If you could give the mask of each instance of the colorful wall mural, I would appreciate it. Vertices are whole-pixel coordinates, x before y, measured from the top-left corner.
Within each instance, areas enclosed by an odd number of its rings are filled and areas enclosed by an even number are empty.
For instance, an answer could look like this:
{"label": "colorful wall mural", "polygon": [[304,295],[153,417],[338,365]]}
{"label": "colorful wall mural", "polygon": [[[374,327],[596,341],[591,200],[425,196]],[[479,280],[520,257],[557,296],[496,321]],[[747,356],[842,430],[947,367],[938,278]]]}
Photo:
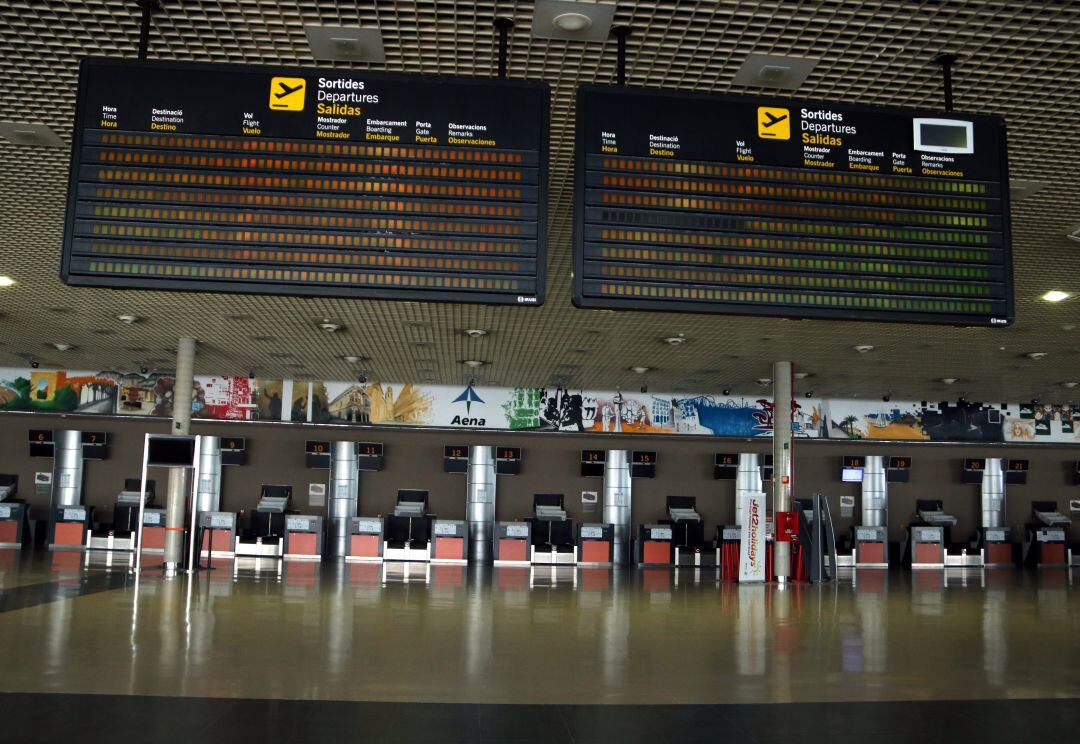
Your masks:
{"label": "colorful wall mural", "polygon": [[[307,381],[200,375],[194,381],[192,416],[205,419],[279,421],[590,433],[669,434],[729,437],[770,437],[773,427],[774,404],[767,396],[735,396],[704,394],[627,393],[558,388],[495,388],[422,385],[375,382]],[[988,442],[1035,442],[1080,444],[1080,409],[1070,404],[935,402],[885,402],[864,400],[802,399],[793,402],[793,431],[799,437],[841,439]],[[0,368],[0,410],[57,413],[114,414],[171,417],[174,379],[171,375]]]}

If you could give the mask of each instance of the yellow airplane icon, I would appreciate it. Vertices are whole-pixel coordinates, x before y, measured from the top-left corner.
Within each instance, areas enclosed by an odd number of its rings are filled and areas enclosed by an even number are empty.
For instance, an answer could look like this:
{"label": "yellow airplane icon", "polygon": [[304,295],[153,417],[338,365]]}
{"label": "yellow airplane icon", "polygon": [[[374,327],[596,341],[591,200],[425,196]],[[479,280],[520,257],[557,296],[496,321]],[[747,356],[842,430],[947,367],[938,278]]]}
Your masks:
{"label": "yellow airplane icon", "polygon": [[790,112],[787,108],[767,107],[758,107],[757,111],[758,117],[758,137],[777,140],[790,140]]}
{"label": "yellow airplane icon", "polygon": [[274,110],[293,111],[303,111],[305,102],[305,91],[306,81],[302,78],[280,77],[273,77],[270,84],[269,107]]}

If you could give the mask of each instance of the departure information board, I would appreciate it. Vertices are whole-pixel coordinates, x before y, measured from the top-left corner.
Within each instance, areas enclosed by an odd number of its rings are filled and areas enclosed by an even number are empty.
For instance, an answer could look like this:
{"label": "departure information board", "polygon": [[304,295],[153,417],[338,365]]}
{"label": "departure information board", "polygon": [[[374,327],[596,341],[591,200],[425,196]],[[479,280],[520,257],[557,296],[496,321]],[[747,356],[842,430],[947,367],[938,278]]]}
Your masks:
{"label": "departure information board", "polygon": [[539,305],[545,292],[547,145],[549,93],[546,83],[520,80],[393,75],[369,72],[91,59],[81,65],[62,269],[63,280],[75,285]]}
{"label": "departure information board", "polygon": [[578,91],[576,159],[574,301],[579,307],[683,311],[971,325],[1008,325],[1013,319],[1012,279],[1005,127],[1000,117],[892,109],[836,103],[591,86]]}

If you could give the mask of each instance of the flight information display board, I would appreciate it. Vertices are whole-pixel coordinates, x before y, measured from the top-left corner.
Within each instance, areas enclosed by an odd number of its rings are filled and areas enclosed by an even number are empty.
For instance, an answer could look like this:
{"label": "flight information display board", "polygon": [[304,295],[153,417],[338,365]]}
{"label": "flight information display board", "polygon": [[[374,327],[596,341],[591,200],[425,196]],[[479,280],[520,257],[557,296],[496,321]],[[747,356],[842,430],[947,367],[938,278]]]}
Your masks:
{"label": "flight information display board", "polygon": [[73,285],[539,305],[545,293],[549,86],[536,81],[397,75],[352,71],[92,59],[81,64],[61,277]]}
{"label": "flight information display board", "polygon": [[1013,319],[1009,202],[1004,121],[997,117],[746,96],[729,96],[584,85],[578,92],[575,192],[574,303],[580,307],[704,312],[971,325],[1008,325]]}

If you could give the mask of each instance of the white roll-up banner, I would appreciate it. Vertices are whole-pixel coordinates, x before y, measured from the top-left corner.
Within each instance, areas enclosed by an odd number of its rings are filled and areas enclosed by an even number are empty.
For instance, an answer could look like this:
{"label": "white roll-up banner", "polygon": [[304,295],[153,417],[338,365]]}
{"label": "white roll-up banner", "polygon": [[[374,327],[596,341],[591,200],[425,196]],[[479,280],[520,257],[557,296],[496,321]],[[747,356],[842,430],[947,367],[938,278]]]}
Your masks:
{"label": "white roll-up banner", "polygon": [[766,578],[765,565],[766,531],[765,493],[760,491],[743,491],[742,496],[742,505],[743,523],[741,527],[739,582],[764,582]]}

